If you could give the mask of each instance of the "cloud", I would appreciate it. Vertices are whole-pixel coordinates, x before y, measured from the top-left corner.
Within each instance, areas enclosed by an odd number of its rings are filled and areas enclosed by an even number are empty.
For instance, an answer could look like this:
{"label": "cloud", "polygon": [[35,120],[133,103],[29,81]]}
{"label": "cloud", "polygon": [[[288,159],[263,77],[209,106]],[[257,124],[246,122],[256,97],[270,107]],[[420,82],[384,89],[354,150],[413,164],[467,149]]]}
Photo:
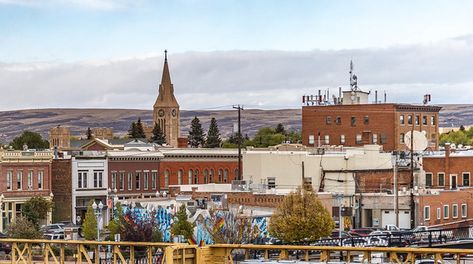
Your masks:
{"label": "cloud", "polygon": [[78,7],[90,9],[105,10],[121,9],[132,6],[138,2],[137,1],[129,0],[0,0],[0,4],[15,5],[30,7],[38,8],[47,7]]}
{"label": "cloud", "polygon": [[[361,89],[374,91],[387,92],[388,101],[395,102],[420,103],[424,94],[432,93],[433,103],[471,103],[473,80],[473,59],[473,36],[462,37],[431,44],[389,47],[381,49],[320,50],[293,52],[285,51],[229,51],[169,53],[169,64],[176,94],[182,109],[210,109],[228,107],[233,104],[242,104],[250,108],[300,108],[301,95],[315,94],[318,89],[329,89],[336,93],[339,87],[348,88],[348,61],[353,60]],[[139,57],[65,63],[52,63],[0,64],[0,80],[2,96],[1,110],[53,107],[93,107],[150,109],[156,97],[161,75],[163,59],[161,54],[152,54]]]}

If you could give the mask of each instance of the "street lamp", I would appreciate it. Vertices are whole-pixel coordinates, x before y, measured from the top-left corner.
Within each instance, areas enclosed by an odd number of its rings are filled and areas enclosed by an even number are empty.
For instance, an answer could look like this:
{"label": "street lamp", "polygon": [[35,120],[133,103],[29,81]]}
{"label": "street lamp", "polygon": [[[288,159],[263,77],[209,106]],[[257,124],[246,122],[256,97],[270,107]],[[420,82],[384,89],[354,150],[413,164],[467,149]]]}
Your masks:
{"label": "street lamp", "polygon": [[99,222],[102,215],[102,210],[104,205],[103,204],[101,200],[97,206],[97,204],[94,200],[94,202],[92,206],[95,215],[97,220],[97,241],[100,241],[100,237]]}
{"label": "street lamp", "polygon": [[0,231],[3,232],[3,224],[4,220],[3,215],[3,203],[4,197],[3,192],[0,196],[0,222],[1,220],[0,227]]}

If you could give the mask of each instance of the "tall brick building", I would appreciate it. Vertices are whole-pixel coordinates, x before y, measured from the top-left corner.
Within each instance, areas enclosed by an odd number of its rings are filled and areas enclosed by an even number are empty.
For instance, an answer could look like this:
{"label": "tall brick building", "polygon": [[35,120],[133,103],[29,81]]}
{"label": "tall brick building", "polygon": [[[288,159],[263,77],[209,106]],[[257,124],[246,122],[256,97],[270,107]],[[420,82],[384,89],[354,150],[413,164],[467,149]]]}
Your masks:
{"label": "tall brick building", "polygon": [[385,151],[400,150],[404,150],[407,148],[404,141],[404,136],[412,130],[419,131],[424,131],[428,141],[428,147],[432,150],[438,150],[438,114],[441,108],[436,106],[386,103],[368,103],[367,95],[365,100],[358,100],[354,103],[349,103],[339,99],[335,104],[311,105],[302,106],[302,138],[304,146],[319,147],[325,145],[360,146],[367,144],[377,144],[382,145]]}

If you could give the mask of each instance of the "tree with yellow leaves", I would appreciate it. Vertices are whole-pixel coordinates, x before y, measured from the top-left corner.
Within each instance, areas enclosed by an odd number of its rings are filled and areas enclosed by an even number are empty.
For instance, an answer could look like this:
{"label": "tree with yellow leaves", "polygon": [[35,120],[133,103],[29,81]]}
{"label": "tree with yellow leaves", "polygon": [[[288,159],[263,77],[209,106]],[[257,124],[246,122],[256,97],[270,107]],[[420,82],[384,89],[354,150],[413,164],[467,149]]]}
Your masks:
{"label": "tree with yellow leaves", "polygon": [[269,227],[269,231],[271,235],[288,243],[292,243],[313,241],[325,236],[329,236],[334,228],[335,225],[328,211],[321,202],[310,186],[304,186],[304,188],[299,188],[294,192],[290,193],[281,203],[271,217]]}

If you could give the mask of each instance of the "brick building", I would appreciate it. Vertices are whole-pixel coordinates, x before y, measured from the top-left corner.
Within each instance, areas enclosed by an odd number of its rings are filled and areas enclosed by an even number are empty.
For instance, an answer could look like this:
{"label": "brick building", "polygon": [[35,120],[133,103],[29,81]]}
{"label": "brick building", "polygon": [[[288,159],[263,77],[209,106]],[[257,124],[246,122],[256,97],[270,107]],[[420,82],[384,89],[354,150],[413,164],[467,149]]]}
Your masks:
{"label": "brick building", "polygon": [[433,150],[438,150],[438,114],[441,108],[436,106],[420,105],[398,104],[385,103],[379,104],[345,104],[302,106],[302,136],[303,144],[309,146],[316,147],[327,145],[360,146],[368,144],[378,144],[382,145],[384,150],[388,151],[397,150],[406,150],[406,146],[404,142],[404,136],[412,130],[419,131],[424,131],[429,143],[429,148]]}
{"label": "brick building", "polygon": [[[42,196],[49,200],[53,198],[51,183],[51,166],[53,155],[52,151],[12,151],[0,150],[0,170],[1,174],[0,189],[1,196],[0,199],[0,212],[1,216],[0,227],[0,232],[4,232],[10,223],[15,221],[16,218],[21,215],[22,204],[34,196]],[[49,213],[47,218],[42,224],[51,223],[51,213]]]}
{"label": "brick building", "polygon": [[52,191],[54,195],[54,204],[55,206],[53,212],[53,222],[66,221],[70,221],[72,212],[72,173],[71,158],[57,159],[53,159],[52,162],[51,174],[52,182]]}
{"label": "brick building", "polygon": [[237,178],[238,172],[238,152],[234,149],[160,149],[164,156],[160,164],[160,178],[163,179],[162,187],[166,188],[170,185],[193,184],[218,183],[230,183]]}

